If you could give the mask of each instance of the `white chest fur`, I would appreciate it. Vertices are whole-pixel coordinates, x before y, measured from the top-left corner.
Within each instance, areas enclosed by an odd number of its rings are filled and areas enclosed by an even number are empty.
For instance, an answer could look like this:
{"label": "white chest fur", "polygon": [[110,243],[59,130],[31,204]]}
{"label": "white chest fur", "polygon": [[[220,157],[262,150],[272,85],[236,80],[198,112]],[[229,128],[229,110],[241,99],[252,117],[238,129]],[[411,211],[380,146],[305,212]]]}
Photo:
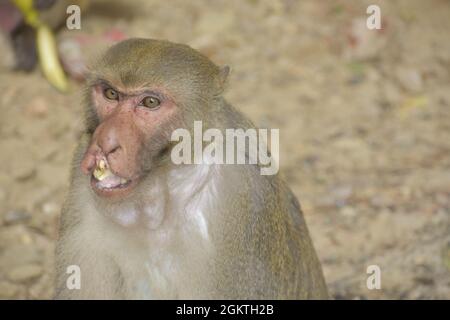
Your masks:
{"label": "white chest fur", "polygon": [[118,206],[111,216],[106,217],[93,208],[87,208],[84,223],[89,223],[94,226],[100,226],[100,230],[91,229],[91,234],[86,237],[101,237],[100,245],[103,249],[97,248],[96,252],[105,252],[117,266],[125,280],[123,284],[127,298],[149,299],[179,298],[196,296],[200,298],[207,295],[208,276],[210,269],[208,265],[214,252],[210,239],[210,227],[211,215],[216,214],[218,188],[220,176],[213,165],[190,165],[192,166],[177,167],[165,177],[165,181],[156,181],[150,187],[146,201],[137,205],[127,204]]}

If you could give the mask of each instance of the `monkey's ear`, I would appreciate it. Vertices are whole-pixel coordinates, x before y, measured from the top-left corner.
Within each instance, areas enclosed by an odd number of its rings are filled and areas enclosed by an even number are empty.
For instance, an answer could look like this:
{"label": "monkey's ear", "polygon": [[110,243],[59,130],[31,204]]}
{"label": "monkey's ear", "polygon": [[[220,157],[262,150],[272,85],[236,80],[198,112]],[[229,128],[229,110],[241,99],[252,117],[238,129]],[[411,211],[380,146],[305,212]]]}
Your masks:
{"label": "monkey's ear", "polygon": [[228,76],[230,74],[231,70],[231,68],[227,65],[226,65],[221,68],[220,69],[218,79],[220,89],[223,91],[226,85]]}

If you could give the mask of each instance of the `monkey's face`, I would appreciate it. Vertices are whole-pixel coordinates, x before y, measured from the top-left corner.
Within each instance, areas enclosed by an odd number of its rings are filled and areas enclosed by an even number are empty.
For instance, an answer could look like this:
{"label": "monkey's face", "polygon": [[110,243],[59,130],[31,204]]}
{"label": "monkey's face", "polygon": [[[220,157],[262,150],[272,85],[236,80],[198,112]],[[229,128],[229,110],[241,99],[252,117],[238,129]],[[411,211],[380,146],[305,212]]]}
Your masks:
{"label": "monkey's face", "polygon": [[81,164],[82,171],[91,176],[91,187],[100,197],[122,199],[140,184],[144,187],[143,178],[163,159],[170,149],[170,138],[173,130],[193,123],[193,119],[204,120],[211,100],[221,93],[226,74],[208,59],[188,46],[164,41],[145,39],[128,39],[110,48],[92,71],[88,81],[87,94],[87,132],[93,136]]}
{"label": "monkey's face", "polygon": [[145,87],[130,89],[120,88],[104,80],[98,80],[91,86],[92,104],[98,120],[98,124],[94,132],[89,146],[82,160],[81,167],[84,173],[90,176],[90,185],[97,195],[108,198],[122,198],[129,194],[139,183],[150,168],[155,157],[167,147],[170,136],[165,128],[171,127],[168,123],[175,124],[174,118],[178,108],[164,89]]}

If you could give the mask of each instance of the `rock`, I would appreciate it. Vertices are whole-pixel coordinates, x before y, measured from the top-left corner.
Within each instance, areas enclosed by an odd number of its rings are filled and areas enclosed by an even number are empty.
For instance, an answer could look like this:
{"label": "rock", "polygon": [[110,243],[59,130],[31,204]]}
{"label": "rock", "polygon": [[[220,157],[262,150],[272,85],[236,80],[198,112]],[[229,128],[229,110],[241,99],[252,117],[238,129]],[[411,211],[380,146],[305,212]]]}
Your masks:
{"label": "rock", "polygon": [[28,292],[31,299],[52,299],[54,296],[54,289],[53,282],[49,275],[45,274],[40,278],[29,288]]}
{"label": "rock", "polygon": [[60,206],[54,202],[45,202],[42,207],[42,211],[46,214],[52,216],[58,214],[60,210]]}
{"label": "rock", "polygon": [[19,290],[19,286],[15,285],[5,281],[1,281],[3,282],[0,282],[0,299],[10,299],[15,298]]}
{"label": "rock", "polygon": [[395,201],[392,197],[387,194],[379,192],[378,192],[370,198],[370,204],[376,208],[387,208],[395,206]]}
{"label": "rock", "polygon": [[395,76],[401,87],[406,90],[415,93],[423,91],[423,84],[422,77],[418,70],[412,68],[408,68],[401,66],[397,67],[395,72]]}
{"label": "rock", "polygon": [[433,283],[435,283],[433,278],[429,276],[416,276],[414,279],[415,282],[420,285],[426,285],[430,286],[435,284]]}
{"label": "rock", "polygon": [[20,156],[22,157],[17,157],[11,164],[11,170],[10,172],[13,178],[20,181],[26,180],[32,177],[35,173],[35,166],[34,162],[32,158],[27,156]]}
{"label": "rock", "polygon": [[25,106],[25,113],[33,117],[45,117],[48,113],[48,103],[46,99],[42,97],[37,97],[33,99],[32,99],[31,103]]}
{"label": "rock", "polygon": [[[40,249],[35,246],[31,245],[19,244],[15,244],[12,242],[3,250],[0,255],[0,273],[10,270],[22,265],[33,265],[37,264],[42,261],[43,257],[43,253]],[[4,241],[7,240],[3,238],[0,240]]]}
{"label": "rock", "polygon": [[347,185],[343,185],[332,188],[330,191],[333,198],[334,198],[335,204],[338,207],[344,207],[347,203],[349,199],[352,195],[353,194],[353,190],[351,186]]}
{"label": "rock", "polygon": [[28,265],[20,266],[9,271],[7,274],[8,279],[14,282],[25,282],[33,280],[39,277],[43,272],[43,268],[39,265],[33,264]]}
{"label": "rock", "polygon": [[[27,189],[27,192],[20,193],[15,195],[15,198],[24,203],[24,208],[30,212],[35,212],[36,208],[47,199],[51,197],[52,191],[48,186],[48,185],[44,183],[39,187],[31,188]],[[37,214],[33,214],[31,219],[37,218]]]}
{"label": "rock", "polygon": [[22,210],[10,210],[4,215],[3,220],[3,221],[6,225],[11,224],[23,222],[29,220],[30,216],[31,215],[27,212]]}

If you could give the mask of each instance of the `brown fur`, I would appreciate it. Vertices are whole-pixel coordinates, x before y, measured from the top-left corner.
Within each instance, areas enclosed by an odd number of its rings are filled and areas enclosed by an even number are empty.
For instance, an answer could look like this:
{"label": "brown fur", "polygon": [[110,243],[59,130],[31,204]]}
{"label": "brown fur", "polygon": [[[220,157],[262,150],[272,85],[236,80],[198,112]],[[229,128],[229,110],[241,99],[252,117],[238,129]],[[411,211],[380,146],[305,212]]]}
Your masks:
{"label": "brown fur", "polygon": [[[96,129],[101,122],[91,98],[92,87],[98,79],[104,79],[124,92],[132,92],[143,87],[159,88],[170,95],[178,109],[175,119],[145,143],[156,145],[160,151],[172,147],[167,138],[175,123],[192,130],[193,120],[202,120],[205,128],[253,128],[252,124],[224,100],[222,94],[228,69],[221,69],[205,57],[187,46],[163,41],[140,39],[131,39],[118,44],[109,50],[93,72],[87,86],[86,133],[75,155],[70,192],[62,214],[60,237],[57,248],[57,298],[126,298],[161,299],[165,298],[206,299],[323,299],[328,297],[323,275],[298,203],[291,191],[278,176],[261,176],[257,165],[173,165],[165,152],[156,153],[143,148],[143,153],[153,153],[152,158],[142,156],[144,178],[132,193],[118,202],[112,202],[95,196],[89,186],[88,178],[81,173],[80,163]],[[71,264],[80,265],[82,272],[82,290],[68,290],[65,285],[67,275],[64,270]],[[125,213],[136,213],[131,224],[121,224],[120,216]]]}

